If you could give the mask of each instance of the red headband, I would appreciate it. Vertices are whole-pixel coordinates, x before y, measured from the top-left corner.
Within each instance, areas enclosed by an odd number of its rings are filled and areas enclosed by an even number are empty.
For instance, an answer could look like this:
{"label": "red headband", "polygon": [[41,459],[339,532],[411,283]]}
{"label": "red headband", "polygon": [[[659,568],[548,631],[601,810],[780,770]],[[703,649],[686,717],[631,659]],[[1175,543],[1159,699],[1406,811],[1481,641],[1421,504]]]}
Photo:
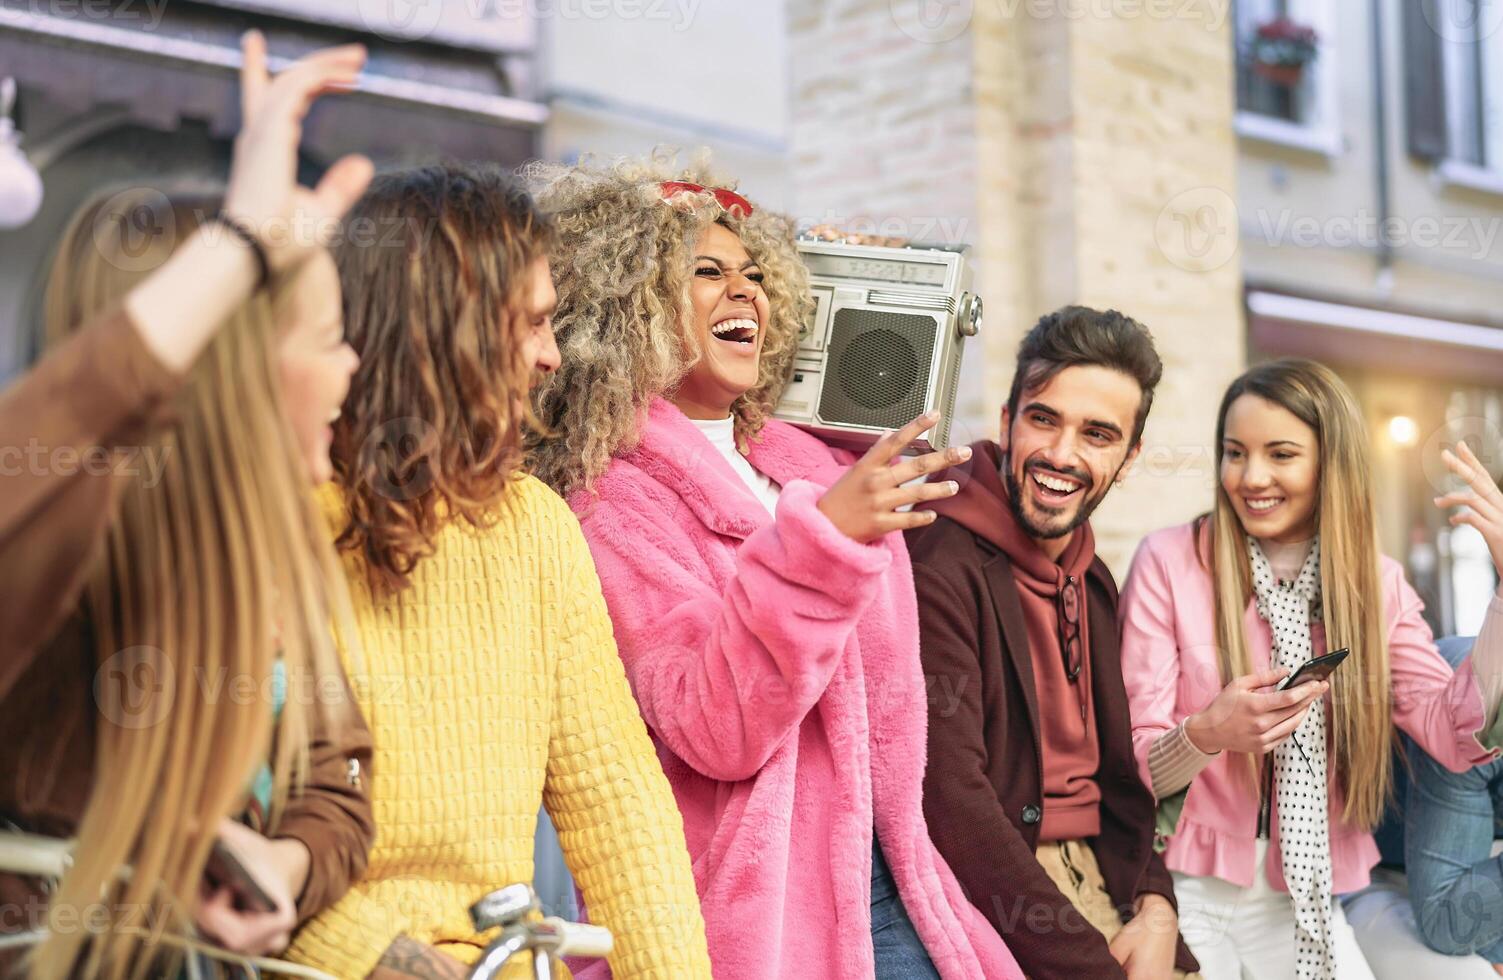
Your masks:
{"label": "red headband", "polygon": [[680,181],[663,181],[658,185],[662,198],[666,200],[683,193],[710,193],[723,210],[730,214],[743,218],[750,216],[754,210],[752,204],[742,195],[725,188],[708,188],[695,183]]}

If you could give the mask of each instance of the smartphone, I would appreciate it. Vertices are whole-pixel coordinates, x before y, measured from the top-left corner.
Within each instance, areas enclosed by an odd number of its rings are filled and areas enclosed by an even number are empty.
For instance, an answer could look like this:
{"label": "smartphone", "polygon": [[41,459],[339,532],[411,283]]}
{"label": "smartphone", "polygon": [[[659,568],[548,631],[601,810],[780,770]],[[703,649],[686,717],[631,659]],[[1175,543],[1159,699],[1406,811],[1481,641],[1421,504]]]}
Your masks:
{"label": "smartphone", "polygon": [[263,913],[275,911],[276,903],[225,842],[221,839],[215,841],[205,867],[205,875],[214,885],[226,887],[233,893],[236,907],[243,910]]}
{"label": "smartphone", "polygon": [[1348,656],[1350,652],[1346,647],[1323,656],[1314,658],[1304,663],[1280,685],[1279,690],[1286,690],[1307,682],[1327,679]]}

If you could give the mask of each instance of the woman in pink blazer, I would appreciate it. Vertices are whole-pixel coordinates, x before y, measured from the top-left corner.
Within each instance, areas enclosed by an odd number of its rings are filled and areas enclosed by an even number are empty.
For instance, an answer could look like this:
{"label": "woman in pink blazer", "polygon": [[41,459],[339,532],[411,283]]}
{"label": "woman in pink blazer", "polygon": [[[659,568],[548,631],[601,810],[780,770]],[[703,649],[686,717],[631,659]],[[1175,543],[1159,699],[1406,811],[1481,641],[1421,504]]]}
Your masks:
{"label": "woman in pink blazer", "polygon": [[539,415],[553,435],[534,454],[535,472],[569,498],[593,552],[627,672],[682,812],[716,977],[726,980],[1022,977],[1003,941],[967,899],[930,840],[921,806],[928,701],[920,666],[914,585],[900,530],[933,518],[896,507],[955,493],[952,484],[899,485],[966,455],[957,449],[891,465],[901,447],[937,420],[928,416],[883,440],[854,467],[814,437],[768,417],[788,379],[809,288],[787,225],[701,173],[677,174],[653,163],[534,169],[540,205],[554,213],[562,240],[554,261],[560,295],[555,327],[563,365],[540,391]]}
{"label": "woman in pink blazer", "polygon": [[[1289,360],[1254,367],[1232,384],[1223,400],[1217,426],[1218,492],[1210,515],[1148,536],[1136,555],[1122,598],[1122,657],[1142,776],[1158,795],[1166,862],[1175,876],[1182,929],[1208,980],[1372,977],[1333,896],[1364,887],[1379,854],[1370,832],[1387,800],[1393,727],[1401,728],[1440,763],[1460,771],[1494,756],[1478,739],[1497,711],[1499,649],[1481,651],[1454,675],[1439,653],[1400,565],[1376,551],[1366,435],[1358,408],[1341,380],[1313,362]],[[1277,690],[1286,675],[1329,649],[1351,650],[1329,679]],[[1464,446],[1446,462],[1478,492],[1498,493]],[[1477,525],[1503,550],[1503,521],[1478,515],[1480,508],[1452,519]],[[1453,494],[1436,502],[1447,507],[1474,499]]]}

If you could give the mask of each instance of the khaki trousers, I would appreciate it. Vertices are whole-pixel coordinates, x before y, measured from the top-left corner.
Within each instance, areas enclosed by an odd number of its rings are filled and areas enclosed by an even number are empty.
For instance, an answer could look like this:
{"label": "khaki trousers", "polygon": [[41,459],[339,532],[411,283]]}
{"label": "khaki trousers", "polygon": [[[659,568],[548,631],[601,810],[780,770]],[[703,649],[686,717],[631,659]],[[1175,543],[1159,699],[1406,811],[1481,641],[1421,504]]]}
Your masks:
{"label": "khaki trousers", "polygon": [[[1083,840],[1040,843],[1036,849],[1036,856],[1040,864],[1053,882],[1089,924],[1102,934],[1109,944],[1124,927],[1114,903],[1106,889],[1104,880],[1093,851]],[[1177,969],[1173,973],[1175,980],[1200,980],[1200,974],[1187,974]]]}

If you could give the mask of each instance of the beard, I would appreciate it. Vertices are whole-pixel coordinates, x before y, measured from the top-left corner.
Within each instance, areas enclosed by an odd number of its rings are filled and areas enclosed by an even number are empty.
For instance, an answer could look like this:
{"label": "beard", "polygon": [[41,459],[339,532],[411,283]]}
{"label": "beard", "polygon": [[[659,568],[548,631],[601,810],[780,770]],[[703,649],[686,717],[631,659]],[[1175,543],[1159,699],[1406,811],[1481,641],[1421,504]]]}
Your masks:
{"label": "beard", "polygon": [[1002,473],[1007,492],[1009,508],[1030,537],[1040,540],[1056,539],[1068,535],[1087,522],[1109,491],[1112,484],[1110,480],[1104,481],[1101,488],[1092,493],[1095,483],[1085,471],[1073,469],[1060,470],[1035,462],[1023,464],[1025,480],[1031,471],[1037,470],[1069,477],[1081,483],[1080,500],[1074,504],[1073,512],[1065,509],[1044,514],[1031,514],[1024,503],[1025,492],[1015,474],[1010,455],[1004,461]]}

